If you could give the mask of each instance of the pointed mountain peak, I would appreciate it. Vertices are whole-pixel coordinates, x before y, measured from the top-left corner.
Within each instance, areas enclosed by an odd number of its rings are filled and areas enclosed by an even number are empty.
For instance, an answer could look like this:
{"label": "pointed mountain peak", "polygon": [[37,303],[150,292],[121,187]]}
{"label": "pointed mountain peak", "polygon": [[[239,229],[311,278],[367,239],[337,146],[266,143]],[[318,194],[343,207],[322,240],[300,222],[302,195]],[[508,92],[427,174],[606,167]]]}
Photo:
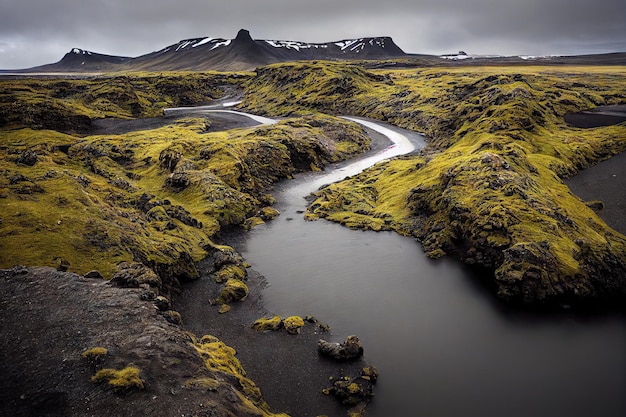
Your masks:
{"label": "pointed mountain peak", "polygon": [[254,40],[252,39],[249,31],[245,29],[240,29],[236,36],[235,40],[239,42],[250,42]]}

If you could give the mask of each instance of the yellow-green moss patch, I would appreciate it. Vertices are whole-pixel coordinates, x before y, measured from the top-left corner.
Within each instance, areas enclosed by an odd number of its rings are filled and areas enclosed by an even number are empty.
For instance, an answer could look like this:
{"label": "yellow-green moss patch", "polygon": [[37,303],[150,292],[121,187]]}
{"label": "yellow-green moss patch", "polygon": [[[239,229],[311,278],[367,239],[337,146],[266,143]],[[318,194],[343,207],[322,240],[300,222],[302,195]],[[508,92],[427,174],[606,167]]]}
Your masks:
{"label": "yellow-green moss patch", "polygon": [[301,317],[297,316],[291,316],[289,317],[288,317],[283,320],[283,324],[286,330],[289,334],[299,334],[301,330],[301,328],[305,325],[304,321]]}
{"label": "yellow-green moss patch", "polygon": [[268,317],[258,319],[253,323],[252,328],[258,331],[279,330],[283,325],[282,318],[277,315],[270,318]]}
{"label": "yellow-green moss patch", "polygon": [[105,382],[114,387],[120,389],[129,389],[136,388],[143,389],[144,385],[140,375],[140,371],[137,367],[129,366],[121,370],[117,370],[110,368],[105,368],[98,371],[91,379],[94,382]]}

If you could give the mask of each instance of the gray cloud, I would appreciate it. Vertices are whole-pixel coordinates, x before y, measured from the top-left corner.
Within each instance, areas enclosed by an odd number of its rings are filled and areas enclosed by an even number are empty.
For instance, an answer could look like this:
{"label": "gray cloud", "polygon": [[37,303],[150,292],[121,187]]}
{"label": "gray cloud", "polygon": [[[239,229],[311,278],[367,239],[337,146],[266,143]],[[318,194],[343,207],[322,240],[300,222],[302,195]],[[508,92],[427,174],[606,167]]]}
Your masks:
{"label": "gray cloud", "polygon": [[319,0],[315,2],[300,0],[232,0],[219,2],[203,0],[110,0],[106,1],[76,0],[0,0],[0,68],[23,68],[57,61],[74,46],[106,54],[136,56],[156,50],[185,38],[205,36],[233,38],[239,28],[247,28],[256,39],[285,39],[318,42],[365,36],[392,36],[398,45],[407,52],[422,53],[447,53],[462,49],[472,53],[499,54],[572,54],[626,50],[626,3],[622,0],[471,0]]}

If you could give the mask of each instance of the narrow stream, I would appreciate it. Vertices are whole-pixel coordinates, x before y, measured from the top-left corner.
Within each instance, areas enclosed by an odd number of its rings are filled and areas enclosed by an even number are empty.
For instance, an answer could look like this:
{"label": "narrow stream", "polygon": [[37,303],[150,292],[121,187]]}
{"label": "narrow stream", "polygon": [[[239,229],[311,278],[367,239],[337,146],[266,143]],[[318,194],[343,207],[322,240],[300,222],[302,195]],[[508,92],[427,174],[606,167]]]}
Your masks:
{"label": "narrow stream", "polygon": [[[568,310],[552,314],[526,313],[507,310],[494,299],[493,295],[478,284],[479,278],[462,265],[450,259],[434,261],[426,257],[416,241],[390,232],[353,231],[328,221],[305,222],[302,215],[306,205],[305,197],[320,186],[354,174],[376,161],[365,157],[359,161],[341,164],[326,172],[306,174],[278,185],[274,192],[281,215],[276,219],[251,231],[237,244],[237,248],[254,269],[266,277],[269,284],[262,296],[264,309],[281,316],[314,314],[332,327],[331,339],[339,341],[351,334],[357,334],[364,344],[366,360],[378,368],[380,377],[366,415],[371,417],[420,416],[464,417],[471,416],[539,417],[582,416],[622,417],[626,415],[626,319],[623,314],[581,315]],[[416,134],[387,126],[392,132],[408,134],[407,142],[398,136],[396,145],[387,148],[380,159],[410,151],[423,140]],[[186,314],[183,307],[181,313],[193,331],[199,331]],[[277,411],[288,411],[295,417],[308,414],[273,408]]]}

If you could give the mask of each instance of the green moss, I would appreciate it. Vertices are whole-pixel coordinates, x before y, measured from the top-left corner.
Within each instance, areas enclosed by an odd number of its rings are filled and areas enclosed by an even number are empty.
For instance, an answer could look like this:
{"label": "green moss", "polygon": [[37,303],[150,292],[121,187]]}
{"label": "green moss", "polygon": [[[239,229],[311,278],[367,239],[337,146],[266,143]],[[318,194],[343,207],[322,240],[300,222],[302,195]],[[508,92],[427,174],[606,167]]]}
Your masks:
{"label": "green moss", "polygon": [[245,300],[249,292],[248,288],[245,283],[237,279],[231,278],[226,283],[224,287],[221,291],[216,301],[220,304],[229,304],[232,302]]}
{"label": "green moss", "polygon": [[83,359],[84,358],[89,358],[107,355],[108,351],[106,348],[100,347],[95,347],[84,351],[82,354]]}
{"label": "green moss", "polygon": [[252,328],[258,331],[278,330],[283,327],[283,322],[281,317],[276,315],[270,318],[262,318],[258,319],[253,323]]}
{"label": "green moss", "polygon": [[226,265],[217,271],[214,275],[214,279],[216,283],[222,283],[227,281],[231,279],[239,280],[241,281],[245,279],[247,275],[245,269],[238,265]]}
{"label": "green moss", "polygon": [[[369,144],[360,126],[319,112],[368,116],[428,134],[430,143],[424,154],[387,161],[348,181],[325,188],[306,214],[309,219],[325,217],[359,229],[392,230],[419,238],[430,255],[456,254],[469,263],[480,263],[495,270],[502,295],[535,292],[542,299],[571,294],[591,295],[622,287],[620,267],[624,258],[624,239],[611,230],[562,184],[561,178],[626,149],[623,125],[586,130],[566,126],[562,115],[598,105],[624,103],[624,67],[593,67],[438,68],[367,71],[355,64],[319,62],[266,66],[254,74],[139,75],[88,80],[3,80],[0,96],[0,212],[0,266],[9,267],[17,263],[56,266],[61,258],[72,272],[84,273],[95,268],[110,277],[118,262],[139,260],[161,274],[193,277],[189,265],[205,256],[212,238],[222,227],[255,222],[260,209],[272,203],[266,195],[272,184],[301,170],[321,169],[324,165],[368,148]],[[116,135],[79,137],[42,129],[47,127],[63,132],[89,131],[89,119],[108,116],[155,115],[163,106],[193,104],[219,95],[216,85],[245,83],[244,107],[259,114],[303,117],[288,119],[274,125],[207,134],[205,119],[189,118],[159,129]],[[534,270],[515,258],[523,251],[509,250],[519,244],[549,242],[549,249],[527,250],[554,260],[556,278],[538,280],[541,286],[520,291],[506,275],[531,282]]]}
{"label": "green moss", "polygon": [[267,221],[275,219],[280,213],[277,209],[270,207],[263,207],[259,212],[259,216],[262,220]]}
{"label": "green moss", "polygon": [[289,334],[299,334],[301,330],[301,329],[304,325],[304,321],[301,317],[297,316],[291,316],[289,317],[288,317],[283,320],[283,324],[286,330]]}
{"label": "green moss", "polygon": [[94,382],[105,382],[118,389],[129,389],[136,388],[143,389],[144,385],[142,380],[140,377],[140,369],[130,366],[120,370],[116,370],[111,368],[105,368],[98,371],[91,379]]}
{"label": "green moss", "polygon": [[[241,402],[243,408],[242,413],[260,414],[269,417],[273,416],[288,417],[284,414],[274,414],[270,412],[269,407],[262,397],[259,389],[251,380],[247,378],[244,370],[236,356],[236,351],[222,342],[214,336],[207,335],[202,337],[201,341],[193,340],[192,344],[201,358],[202,358],[207,369],[217,373],[222,373],[236,378],[239,383],[240,388],[234,391]],[[193,380],[188,382],[188,387],[201,387],[210,389],[216,389],[215,383],[209,379],[204,378]]]}
{"label": "green moss", "polygon": [[244,225],[243,225],[246,230],[250,230],[260,225],[265,224],[265,221],[260,217],[256,216],[253,216],[248,218],[244,221]]}
{"label": "green moss", "polygon": [[67,132],[89,130],[91,119],[110,117],[151,117],[160,115],[163,108],[204,104],[224,95],[224,86],[241,84],[247,76],[243,74],[209,73],[161,73],[157,74],[143,73],[103,76],[86,79],[63,80],[55,79],[46,80],[38,79],[0,80],[0,128],[33,127],[39,129],[52,129]]}
{"label": "green moss", "polygon": [[85,350],[81,355],[91,367],[95,370],[100,369],[104,361],[108,354],[108,349],[101,347],[95,347]]}
{"label": "green moss", "polygon": [[188,389],[201,389],[209,391],[216,391],[222,384],[222,383],[213,378],[205,377],[203,378],[196,378],[186,381],[184,386]]}

